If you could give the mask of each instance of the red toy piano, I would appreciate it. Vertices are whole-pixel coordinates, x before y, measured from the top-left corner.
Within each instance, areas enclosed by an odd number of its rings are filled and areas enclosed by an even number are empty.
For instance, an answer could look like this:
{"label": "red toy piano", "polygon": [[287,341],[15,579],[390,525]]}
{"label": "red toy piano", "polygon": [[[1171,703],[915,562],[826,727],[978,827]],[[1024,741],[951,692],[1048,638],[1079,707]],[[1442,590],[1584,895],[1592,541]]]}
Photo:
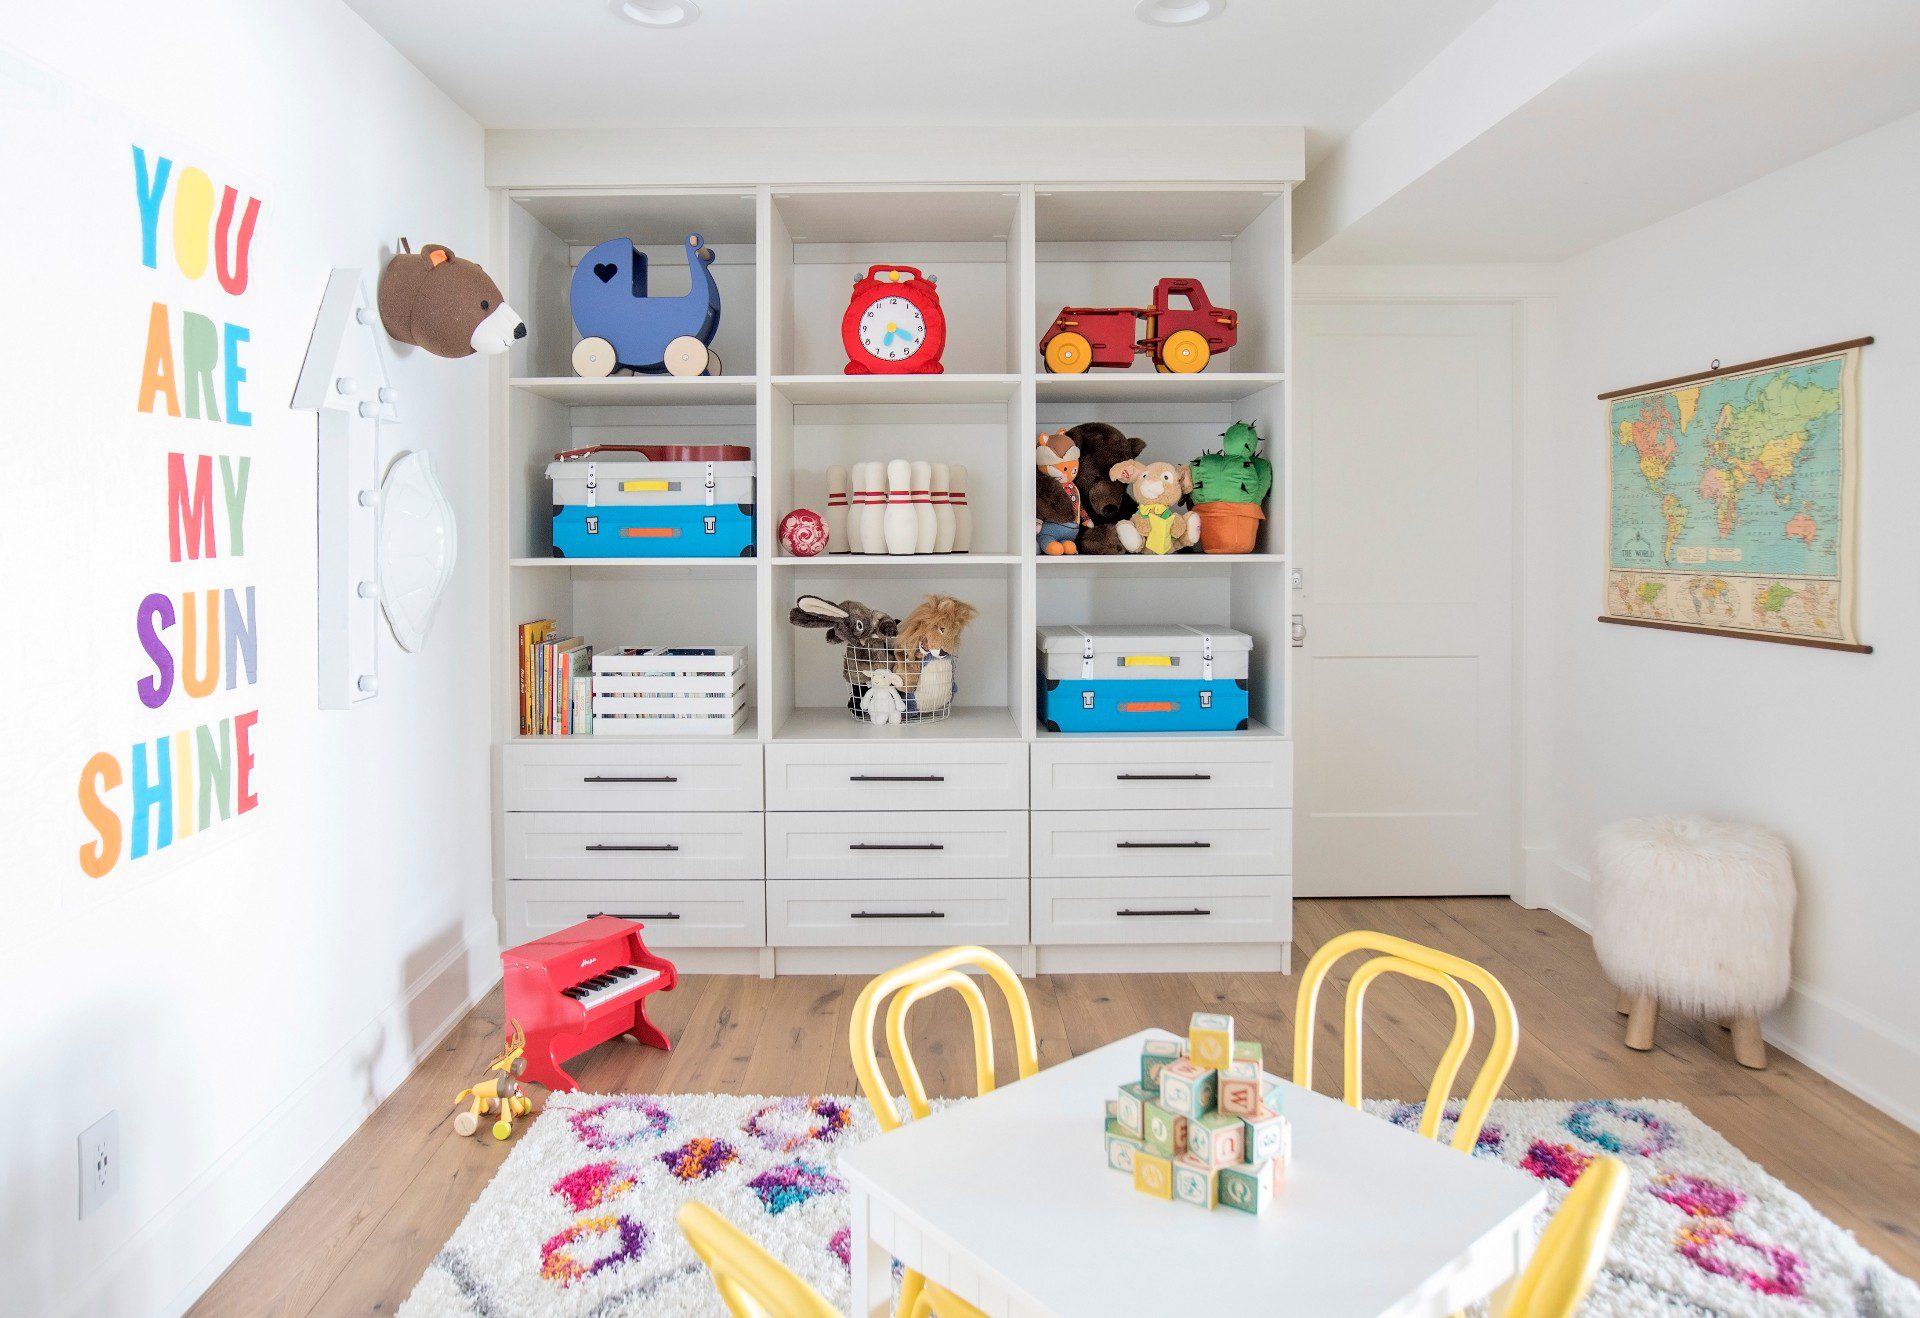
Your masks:
{"label": "red toy piano", "polygon": [[524,1079],[554,1090],[577,1091],[578,1086],[560,1063],[617,1036],[629,1033],[640,1042],[670,1051],[671,1041],[646,1015],[645,998],[676,986],[678,973],[672,963],[650,952],[642,941],[642,923],[598,914],[576,925],[502,953],[506,1017],[522,1024],[526,1039]]}

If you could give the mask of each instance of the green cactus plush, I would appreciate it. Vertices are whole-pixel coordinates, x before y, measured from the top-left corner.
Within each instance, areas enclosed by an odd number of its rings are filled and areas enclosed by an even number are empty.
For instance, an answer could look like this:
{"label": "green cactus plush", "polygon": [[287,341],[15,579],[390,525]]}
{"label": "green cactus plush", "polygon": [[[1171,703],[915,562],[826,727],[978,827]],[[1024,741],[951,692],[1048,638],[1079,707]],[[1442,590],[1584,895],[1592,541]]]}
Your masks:
{"label": "green cactus plush", "polygon": [[1260,453],[1260,437],[1252,423],[1235,421],[1222,436],[1222,451],[1204,453],[1191,464],[1193,485],[1192,500],[1195,505],[1211,502],[1261,503],[1272,488],[1272,466]]}

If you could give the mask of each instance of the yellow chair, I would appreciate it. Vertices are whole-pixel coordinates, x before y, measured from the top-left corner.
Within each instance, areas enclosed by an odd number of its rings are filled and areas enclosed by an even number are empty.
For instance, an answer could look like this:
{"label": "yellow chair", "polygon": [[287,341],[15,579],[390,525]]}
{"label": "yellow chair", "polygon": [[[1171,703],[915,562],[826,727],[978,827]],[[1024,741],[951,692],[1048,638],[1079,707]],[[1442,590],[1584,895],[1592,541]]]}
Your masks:
{"label": "yellow chair", "polygon": [[[1000,988],[1011,1017],[1019,1078],[1029,1077],[1038,1070],[1037,1044],[1030,1004],[1017,975],[1001,957],[979,946],[960,946],[929,954],[883,973],[866,984],[854,1006],[849,1034],[852,1059],[857,1077],[883,1131],[891,1131],[903,1124],[880,1068],[873,1034],[881,1005],[890,998],[885,1025],[888,1047],[912,1116],[921,1120],[931,1115],[931,1104],[906,1039],[906,1015],[913,1004],[941,991],[956,991],[968,1009],[973,1027],[977,1094],[990,1093],[996,1084],[991,1023],[984,993],[960,968],[971,965],[983,970]],[[980,1311],[909,1269],[903,1271],[898,1311],[909,1318],[984,1318]]]}
{"label": "yellow chair", "polygon": [[1315,1013],[1319,991],[1332,965],[1356,950],[1376,953],[1357,969],[1347,987],[1344,1042],[1344,1102],[1357,1108],[1361,1103],[1362,1019],[1365,994],[1370,984],[1382,974],[1400,974],[1434,985],[1446,993],[1454,1008],[1455,1028],[1430,1085],[1419,1129],[1423,1137],[1436,1138],[1445,1103],[1474,1036],[1474,1013],[1462,982],[1477,988],[1491,1007],[1495,1032],[1489,1053],[1463,1103],[1451,1146],[1471,1153],[1485,1123],[1489,1109],[1515,1058],[1519,1034],[1517,1015],[1508,993],[1493,975],[1473,963],[1408,940],[1369,931],[1354,931],[1332,938],[1317,951],[1306,968],[1299,991],[1295,1025],[1294,1084],[1312,1088]]}
{"label": "yellow chair", "polygon": [[723,1216],[704,1204],[689,1200],[680,1207],[676,1219],[691,1248],[708,1268],[716,1288],[729,1312],[737,1318],[841,1318],[837,1310],[821,1295]]}
{"label": "yellow chair", "polygon": [[1572,1318],[1589,1292],[1600,1269],[1628,1192],[1629,1178],[1626,1166],[1614,1158],[1599,1157],[1585,1169],[1543,1232],[1531,1262],[1514,1285],[1499,1318]]}

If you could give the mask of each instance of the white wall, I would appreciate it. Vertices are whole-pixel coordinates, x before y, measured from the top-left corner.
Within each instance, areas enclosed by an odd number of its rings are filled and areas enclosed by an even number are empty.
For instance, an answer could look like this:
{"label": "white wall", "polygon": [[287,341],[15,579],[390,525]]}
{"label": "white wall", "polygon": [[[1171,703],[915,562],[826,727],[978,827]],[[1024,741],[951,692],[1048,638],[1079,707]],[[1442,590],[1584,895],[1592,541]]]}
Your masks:
{"label": "white wall", "polygon": [[[1920,855],[1913,827],[1920,793],[1920,521],[1911,508],[1920,478],[1920,283],[1920,118],[1911,116],[1569,262],[1560,425],[1531,490],[1549,514],[1530,552],[1546,561],[1553,580],[1551,673],[1556,855],[1542,877],[1546,901],[1584,917],[1586,849],[1596,826],[1617,816],[1689,810],[1758,820],[1783,832],[1793,846],[1801,893],[1793,998],[1768,1024],[1769,1037],[1911,1124],[1920,1125],[1920,1031],[1912,1009],[1920,986]],[[1597,625],[1606,483],[1599,392],[1704,368],[1715,358],[1734,363],[1871,334],[1863,365],[1858,629],[1872,656]]]}
{"label": "white wall", "polygon": [[[163,1314],[186,1305],[498,973],[489,890],[486,689],[486,364],[400,351],[393,369],[405,419],[394,446],[428,448],[461,523],[464,557],[426,652],[404,657],[383,634],[381,695],[351,712],[320,714],[314,700],[313,419],[286,409],[329,267],[360,264],[376,277],[382,248],[402,234],[482,255],[487,241],[481,130],[336,0],[199,0],[190,6],[105,0],[95,5],[11,5],[0,45],[0,90],[39,89],[123,120],[147,147],[244,178],[264,200],[248,295],[250,435],[220,437],[133,411],[144,299],[127,139],[79,122],[12,151],[0,265],[8,298],[0,326],[7,442],[0,446],[0,561],[7,566],[0,794],[7,847],[0,865],[0,980],[9,1104],[0,1132],[0,1262],[7,1313]],[[261,634],[258,692],[257,811],[95,881],[79,875],[75,784],[87,752],[201,720],[173,706],[142,722],[130,615],[141,593],[257,583]],[[170,565],[164,547],[164,450],[252,453],[245,559]],[[121,1117],[119,1197],[88,1221],[77,1220],[76,1135],[110,1108]],[[54,177],[92,178],[104,140],[110,214],[19,164],[35,149]],[[192,293],[218,319],[219,289]]]}

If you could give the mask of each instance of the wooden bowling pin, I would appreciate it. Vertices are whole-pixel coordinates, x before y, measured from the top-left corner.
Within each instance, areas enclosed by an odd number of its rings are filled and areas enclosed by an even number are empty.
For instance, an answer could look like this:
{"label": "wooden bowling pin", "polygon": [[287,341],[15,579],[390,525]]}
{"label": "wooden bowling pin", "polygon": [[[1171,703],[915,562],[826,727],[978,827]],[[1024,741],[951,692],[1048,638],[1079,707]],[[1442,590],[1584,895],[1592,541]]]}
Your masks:
{"label": "wooden bowling pin", "polygon": [[887,489],[883,526],[885,552],[890,555],[906,555],[914,552],[917,535],[917,525],[911,501],[911,465],[907,460],[895,459],[886,465]]}
{"label": "wooden bowling pin", "polygon": [[885,515],[884,464],[877,462],[861,463],[864,474],[858,483],[862,491],[860,548],[856,551],[868,554],[885,554],[887,550],[885,530]]}
{"label": "wooden bowling pin", "polygon": [[933,463],[931,471],[930,501],[936,524],[936,532],[932,553],[952,553],[956,531],[955,518],[949,495],[950,470],[947,463]]}
{"label": "wooden bowling pin", "polygon": [[827,553],[832,554],[848,553],[847,521],[848,511],[848,469],[838,465],[829,467],[827,474],[827,507],[824,520],[827,528]]}
{"label": "wooden bowling pin", "polygon": [[973,530],[971,513],[967,499],[968,472],[966,466],[955,464],[950,467],[949,480],[949,499],[955,520],[955,530],[952,552],[959,553],[970,552]]}
{"label": "wooden bowling pin", "polygon": [[911,496],[916,528],[914,553],[926,554],[934,551],[937,532],[937,524],[931,500],[932,467],[928,462],[916,461],[911,463]]}

